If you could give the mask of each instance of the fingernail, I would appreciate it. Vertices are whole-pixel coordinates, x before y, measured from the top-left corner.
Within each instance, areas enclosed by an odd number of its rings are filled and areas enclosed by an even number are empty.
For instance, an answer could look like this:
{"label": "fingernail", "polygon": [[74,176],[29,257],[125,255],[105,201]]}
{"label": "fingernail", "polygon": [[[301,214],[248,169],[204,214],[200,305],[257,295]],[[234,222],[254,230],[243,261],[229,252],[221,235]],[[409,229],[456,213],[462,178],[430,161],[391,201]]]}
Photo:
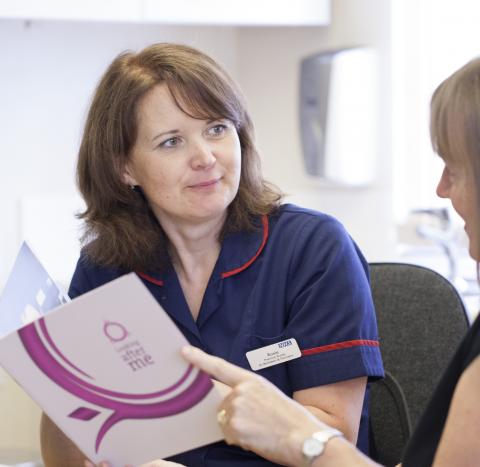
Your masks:
{"label": "fingernail", "polygon": [[85,460],[84,462],[84,466],[87,467],[95,467],[93,463],[88,460]]}
{"label": "fingernail", "polygon": [[182,354],[186,356],[191,354],[193,350],[194,349],[190,346],[184,346],[181,351],[182,351]]}

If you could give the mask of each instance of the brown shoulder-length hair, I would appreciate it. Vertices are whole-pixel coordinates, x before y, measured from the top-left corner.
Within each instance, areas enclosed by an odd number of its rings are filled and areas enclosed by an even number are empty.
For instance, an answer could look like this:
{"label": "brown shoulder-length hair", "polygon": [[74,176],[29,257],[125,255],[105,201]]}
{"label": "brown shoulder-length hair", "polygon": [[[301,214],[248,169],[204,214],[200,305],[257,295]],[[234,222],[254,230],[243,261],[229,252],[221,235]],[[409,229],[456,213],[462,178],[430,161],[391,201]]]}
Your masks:
{"label": "brown shoulder-length hair", "polygon": [[77,172],[78,187],[86,203],[86,210],[78,216],[86,222],[82,240],[84,251],[90,260],[99,265],[115,267],[126,270],[153,271],[161,270],[166,265],[168,240],[140,190],[133,190],[123,181],[123,172],[137,137],[137,108],[142,98],[157,85],[166,84],[180,110],[195,118],[214,119],[227,118],[233,122],[239,135],[242,161],[238,193],[228,209],[228,214],[221,236],[233,231],[251,230],[256,228],[258,215],[273,213],[280,203],[282,195],[278,189],[263,179],[260,167],[260,159],[254,143],[254,130],[242,95],[234,82],[216,62],[202,52],[184,45],[161,43],[149,46],[138,53],[125,52],[116,57],[105,73],[97,87],[88,113],[78,157]]}
{"label": "brown shoulder-length hair", "polygon": [[[430,130],[432,145],[437,154],[448,163],[453,163],[462,166],[470,178],[475,191],[476,209],[475,225],[480,226],[480,58],[476,58],[462,67],[441,83],[434,92],[431,101],[431,109]],[[480,248],[480,237],[477,242]]]}

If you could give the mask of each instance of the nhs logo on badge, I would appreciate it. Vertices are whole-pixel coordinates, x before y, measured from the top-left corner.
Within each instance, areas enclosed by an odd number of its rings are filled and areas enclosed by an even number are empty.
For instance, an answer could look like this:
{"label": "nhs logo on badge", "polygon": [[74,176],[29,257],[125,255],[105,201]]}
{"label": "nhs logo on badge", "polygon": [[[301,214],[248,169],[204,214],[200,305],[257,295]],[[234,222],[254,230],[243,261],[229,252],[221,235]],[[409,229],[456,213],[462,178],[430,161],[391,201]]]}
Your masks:
{"label": "nhs logo on badge", "polygon": [[283,348],[293,345],[292,340],[290,339],[279,343],[278,342],[278,347],[281,348]]}

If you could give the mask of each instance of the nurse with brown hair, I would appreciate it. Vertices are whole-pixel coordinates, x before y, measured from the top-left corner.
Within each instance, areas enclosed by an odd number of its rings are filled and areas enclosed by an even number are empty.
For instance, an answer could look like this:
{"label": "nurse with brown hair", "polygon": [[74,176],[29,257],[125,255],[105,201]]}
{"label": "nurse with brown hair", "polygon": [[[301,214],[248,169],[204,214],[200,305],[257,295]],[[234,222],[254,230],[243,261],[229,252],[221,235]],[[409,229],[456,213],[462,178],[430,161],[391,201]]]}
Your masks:
{"label": "nurse with brown hair", "polygon": [[[68,292],[72,299],[134,270],[191,344],[243,368],[254,369],[288,397],[295,400],[315,417],[333,426],[363,450],[368,450],[368,380],[384,376],[366,261],[342,225],[331,216],[282,202],[282,193],[263,179],[254,139],[253,126],[240,91],[222,68],[210,57],[190,47],[163,43],[119,55],[104,74],[94,95],[85,126],[78,159],[77,174],[79,188],[86,204],[84,246]],[[172,460],[190,466],[218,467],[244,465],[255,467],[274,465],[273,461],[222,441],[174,456]],[[42,426],[42,447],[46,466],[62,465],[64,454],[74,450],[45,416]],[[247,361],[247,352],[282,342],[296,347],[298,358],[261,369]],[[226,395],[230,387],[216,383]]]}

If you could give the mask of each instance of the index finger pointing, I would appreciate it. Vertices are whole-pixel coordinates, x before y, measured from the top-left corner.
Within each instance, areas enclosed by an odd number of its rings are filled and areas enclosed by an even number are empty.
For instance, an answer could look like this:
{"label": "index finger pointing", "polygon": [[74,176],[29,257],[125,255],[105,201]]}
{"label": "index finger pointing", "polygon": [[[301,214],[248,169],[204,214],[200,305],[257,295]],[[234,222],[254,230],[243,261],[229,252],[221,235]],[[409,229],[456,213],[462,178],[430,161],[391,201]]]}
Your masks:
{"label": "index finger pointing", "polygon": [[255,377],[252,373],[244,369],[238,367],[218,357],[210,355],[195,347],[191,346],[186,346],[182,348],[182,354],[185,359],[194,365],[220,381],[232,387],[244,381],[246,381]]}

